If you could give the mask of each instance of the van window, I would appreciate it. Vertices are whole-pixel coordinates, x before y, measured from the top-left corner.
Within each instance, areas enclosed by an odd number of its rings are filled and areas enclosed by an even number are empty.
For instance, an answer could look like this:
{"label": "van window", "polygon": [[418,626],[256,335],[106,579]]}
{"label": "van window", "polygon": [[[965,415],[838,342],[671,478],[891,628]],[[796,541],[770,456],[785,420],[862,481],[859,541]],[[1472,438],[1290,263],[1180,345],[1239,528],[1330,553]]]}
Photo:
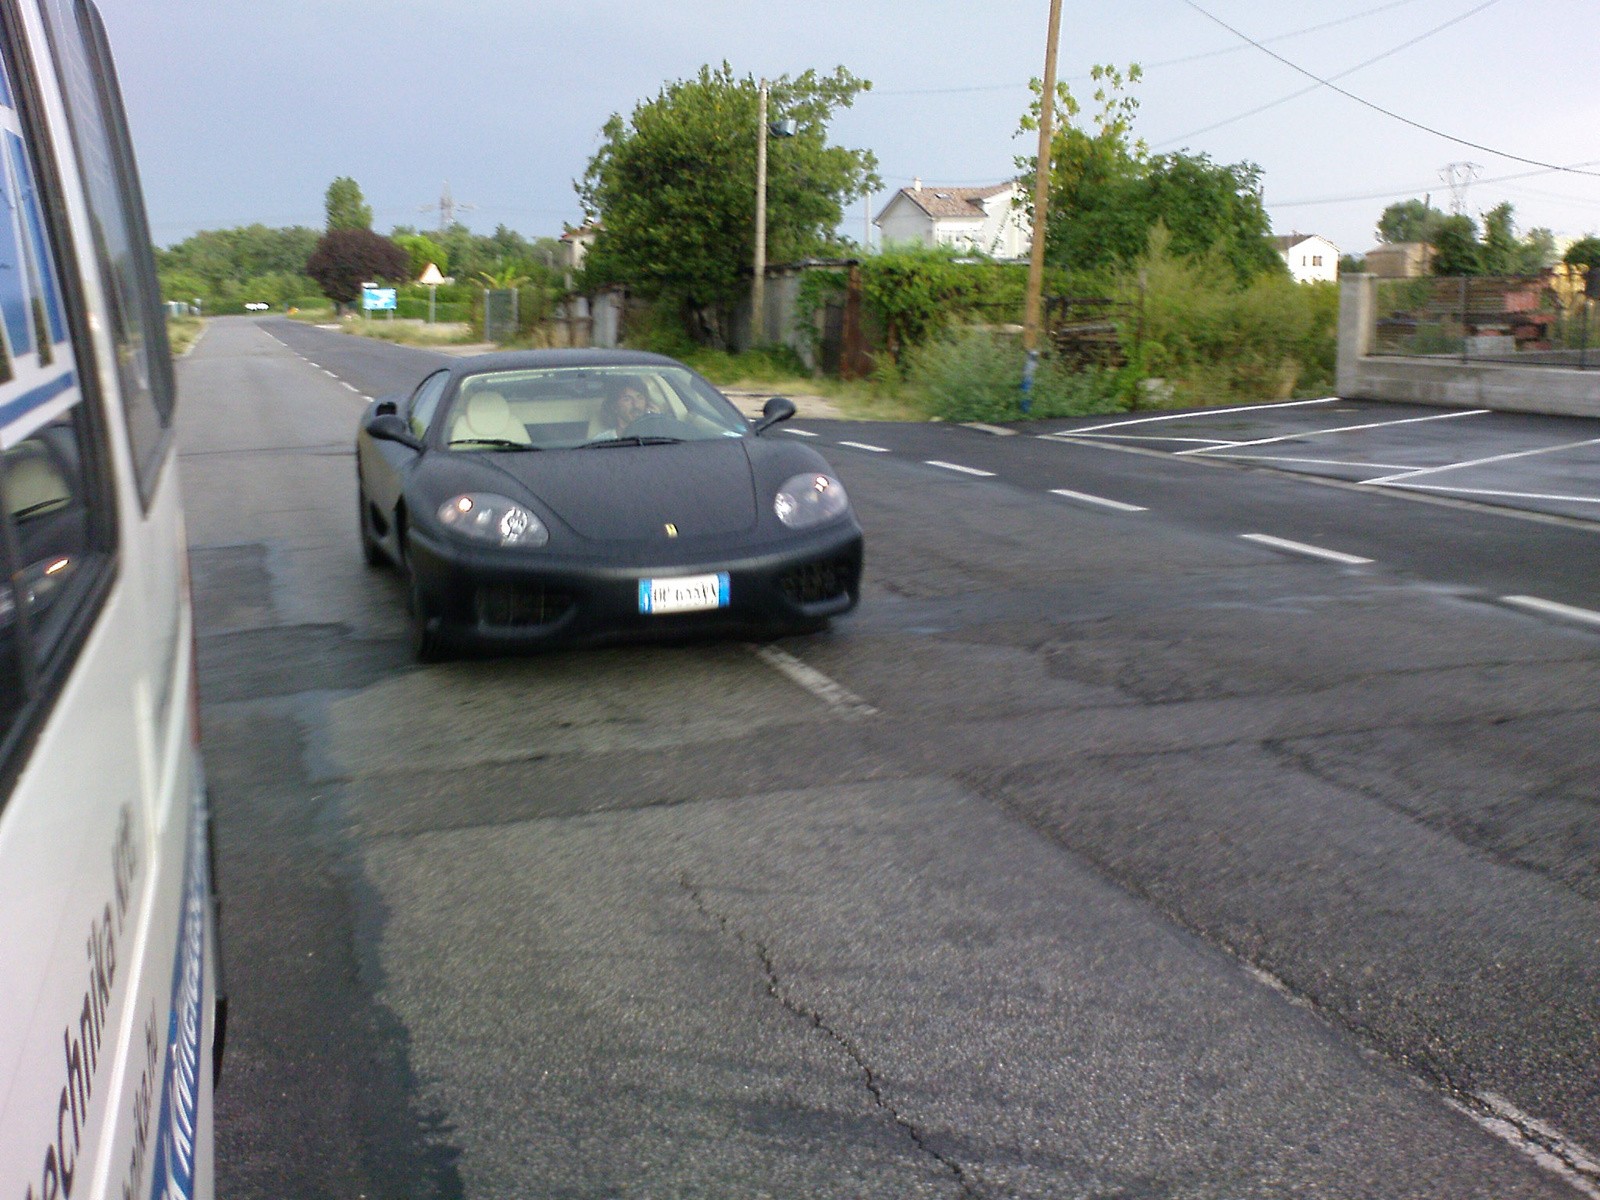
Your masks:
{"label": "van window", "polygon": [[[42,202],[46,194],[59,194],[59,183],[50,175],[54,193],[45,191],[42,174],[55,160],[33,148],[43,135],[20,107],[32,96],[31,76],[22,74],[12,41],[0,39],[0,274],[0,560],[0,747],[13,745],[30,712],[43,712],[47,696],[64,676],[110,574],[115,522],[103,425],[94,404],[85,400],[60,264],[73,261],[64,230],[48,223],[55,210]],[[9,751],[0,750],[0,778],[8,772]]]}
{"label": "van window", "polygon": [[175,396],[171,361],[149,233],[114,68],[98,13],[86,0],[47,0],[42,4],[90,211],[95,253],[105,285],[122,399],[142,499],[148,504],[169,448]]}

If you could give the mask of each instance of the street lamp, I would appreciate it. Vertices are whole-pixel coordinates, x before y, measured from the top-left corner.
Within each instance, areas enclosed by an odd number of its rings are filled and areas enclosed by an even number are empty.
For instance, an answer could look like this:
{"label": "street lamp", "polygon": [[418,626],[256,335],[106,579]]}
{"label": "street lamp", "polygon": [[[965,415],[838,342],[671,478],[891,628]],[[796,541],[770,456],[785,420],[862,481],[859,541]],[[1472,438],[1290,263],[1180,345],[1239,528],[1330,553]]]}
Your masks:
{"label": "street lamp", "polygon": [[766,263],[766,210],[767,144],[768,134],[781,138],[794,137],[799,124],[791,117],[768,123],[768,83],[764,78],[759,85],[755,242],[751,308],[751,346],[759,344],[765,339],[764,279]]}

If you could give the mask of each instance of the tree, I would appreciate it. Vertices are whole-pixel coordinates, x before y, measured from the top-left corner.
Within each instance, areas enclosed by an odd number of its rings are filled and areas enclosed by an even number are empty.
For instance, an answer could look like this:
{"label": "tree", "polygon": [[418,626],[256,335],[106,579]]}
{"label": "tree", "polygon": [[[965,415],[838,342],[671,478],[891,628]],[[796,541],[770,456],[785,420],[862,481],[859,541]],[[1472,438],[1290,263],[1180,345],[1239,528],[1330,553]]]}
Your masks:
{"label": "tree", "polygon": [[396,231],[390,238],[409,255],[411,267],[408,279],[416,280],[425,271],[429,263],[433,263],[443,275],[449,271],[449,256],[445,248],[427,236],[413,233],[403,233]]}
{"label": "tree", "polygon": [[1445,217],[1444,213],[1423,200],[1411,199],[1388,205],[1378,220],[1376,231],[1380,242],[1392,244],[1422,242],[1431,244],[1434,232]]}
{"label": "tree", "polygon": [[[588,216],[603,224],[584,266],[587,284],[621,283],[646,297],[674,301],[702,338],[724,342],[733,305],[747,292],[753,251],[759,84],[752,77],[736,78],[726,62],[719,68],[703,67],[695,78],[667,83],[655,98],[639,103],[627,120],[617,113],[602,128],[602,145],[575,186]],[[839,67],[829,76],[809,70],[794,78],[784,76],[769,85],[769,120],[792,119],[798,124],[794,136],[769,141],[767,240],[769,262],[792,260],[829,250],[846,204],[880,186],[873,154],[827,144],[830,118],[871,85]]]}
{"label": "tree", "polygon": [[326,233],[305,265],[305,273],[317,282],[327,296],[340,305],[352,302],[360,295],[361,283],[369,280],[401,282],[408,278],[410,263],[407,253],[392,241],[365,229],[340,229]]}
{"label": "tree", "polygon": [[1519,245],[1515,230],[1513,205],[1509,202],[1503,202],[1484,214],[1484,228],[1483,241],[1480,251],[1480,262],[1485,274],[1511,274],[1517,270]]}
{"label": "tree", "polygon": [[1433,231],[1432,242],[1436,252],[1432,265],[1433,274],[1443,276],[1475,275],[1483,272],[1482,248],[1478,242],[1476,223],[1463,213],[1441,218]]}
{"label": "tree", "polygon": [[1591,234],[1578,239],[1569,246],[1562,260],[1570,266],[1581,266],[1592,268],[1600,264],[1600,237]]}
{"label": "tree", "polygon": [[340,230],[371,230],[372,210],[365,202],[361,191],[355,180],[349,177],[338,177],[328,187],[325,199],[327,232],[332,232]]}
{"label": "tree", "polygon": [[[1131,132],[1138,101],[1126,91],[1142,77],[1136,64],[1125,73],[1104,65],[1093,67],[1095,112],[1089,129],[1078,121],[1082,108],[1066,84],[1057,85],[1057,103],[1063,119],[1052,136],[1050,197],[1045,261],[1075,271],[1103,274],[1142,255],[1157,224],[1167,227],[1173,252],[1192,257],[1215,255],[1225,261],[1242,283],[1259,274],[1283,271],[1282,261],[1270,244],[1270,221],[1261,200],[1261,170],[1253,163],[1217,164],[1205,155],[1182,152],[1153,156]],[[1036,159],[1018,158],[1027,192],[1031,195]],[[1036,129],[1040,105],[1038,98],[1021,122],[1022,130]]]}

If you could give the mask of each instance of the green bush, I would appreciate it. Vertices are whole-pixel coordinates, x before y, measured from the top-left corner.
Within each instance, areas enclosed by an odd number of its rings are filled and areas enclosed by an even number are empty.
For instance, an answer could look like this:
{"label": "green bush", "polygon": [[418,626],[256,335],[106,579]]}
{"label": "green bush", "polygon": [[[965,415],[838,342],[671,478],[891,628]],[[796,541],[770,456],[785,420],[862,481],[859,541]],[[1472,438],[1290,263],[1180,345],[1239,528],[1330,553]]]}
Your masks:
{"label": "green bush", "polygon": [[1322,395],[1332,391],[1337,348],[1338,288],[1333,283],[1300,284],[1279,273],[1264,274],[1241,286],[1230,265],[1218,258],[1185,258],[1169,253],[1164,231],[1158,227],[1139,266],[1118,279],[1118,292],[1132,315],[1124,322],[1123,339],[1136,373],[1144,377],[1168,380],[1173,404],[1216,404]]}
{"label": "green bush", "polygon": [[[438,322],[468,322],[472,315],[472,306],[468,303],[449,303],[441,300],[434,304],[434,319]],[[420,298],[408,295],[397,296],[396,315],[401,318],[426,320],[429,314],[429,303],[426,297]]]}
{"label": "green bush", "polygon": [[[1022,419],[1021,388],[1026,356],[1018,336],[968,327],[929,343],[914,355],[907,375],[921,397],[927,415],[951,421],[1005,421]],[[1109,370],[1069,371],[1048,355],[1042,356],[1034,381],[1029,416],[1037,419],[1117,411],[1123,408],[1127,382],[1122,372]]]}
{"label": "green bush", "polygon": [[743,381],[758,382],[777,382],[809,377],[811,373],[796,351],[786,345],[770,345],[735,354],[717,350],[697,349],[679,357],[715,384],[733,384]]}

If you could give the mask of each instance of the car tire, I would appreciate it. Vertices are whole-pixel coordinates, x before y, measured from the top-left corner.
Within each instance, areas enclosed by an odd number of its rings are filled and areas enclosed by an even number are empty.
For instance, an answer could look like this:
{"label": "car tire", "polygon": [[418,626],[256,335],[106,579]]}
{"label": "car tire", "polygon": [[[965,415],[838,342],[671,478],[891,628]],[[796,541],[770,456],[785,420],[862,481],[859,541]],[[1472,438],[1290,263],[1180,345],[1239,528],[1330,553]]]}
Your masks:
{"label": "car tire", "polygon": [[408,637],[413,656],[418,663],[436,663],[449,658],[448,646],[439,625],[439,618],[432,610],[415,576],[411,575],[408,581]]}
{"label": "car tire", "polygon": [[365,494],[358,484],[358,524],[364,561],[370,567],[382,567],[390,564],[390,559],[379,543],[371,524],[370,503]]}

